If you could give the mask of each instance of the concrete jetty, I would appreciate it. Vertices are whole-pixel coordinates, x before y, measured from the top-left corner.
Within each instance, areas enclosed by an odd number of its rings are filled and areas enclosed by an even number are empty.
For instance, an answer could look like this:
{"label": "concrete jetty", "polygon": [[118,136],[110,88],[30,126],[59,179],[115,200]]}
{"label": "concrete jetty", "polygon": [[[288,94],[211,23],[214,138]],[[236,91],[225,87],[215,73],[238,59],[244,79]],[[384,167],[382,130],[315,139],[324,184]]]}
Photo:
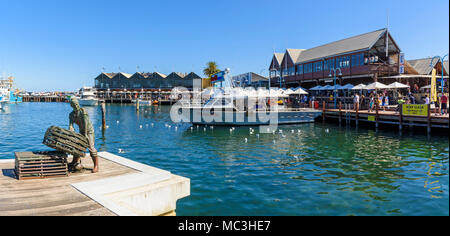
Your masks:
{"label": "concrete jetty", "polygon": [[0,216],[30,215],[35,216],[49,216],[53,215],[64,216],[169,216],[176,215],[176,201],[190,195],[190,180],[163,170],[143,164],[106,152],[99,152],[100,173],[92,174],[89,169],[93,166],[90,156],[83,158],[82,162],[87,170],[83,173],[71,173],[69,177],[29,180],[17,180],[14,170],[14,159],[0,160],[0,185],[2,189],[0,193]]}

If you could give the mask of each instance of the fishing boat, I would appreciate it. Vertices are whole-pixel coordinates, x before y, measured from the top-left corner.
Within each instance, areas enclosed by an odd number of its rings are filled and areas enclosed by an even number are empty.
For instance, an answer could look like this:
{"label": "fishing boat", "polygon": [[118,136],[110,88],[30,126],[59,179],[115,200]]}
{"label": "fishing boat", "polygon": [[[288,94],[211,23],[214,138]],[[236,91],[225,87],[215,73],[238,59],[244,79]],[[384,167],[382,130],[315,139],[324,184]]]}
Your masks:
{"label": "fishing boat", "polygon": [[81,106],[94,106],[98,105],[98,101],[99,101],[96,97],[95,92],[96,92],[94,88],[90,87],[84,87],[79,90],[80,95],[78,99]]}
{"label": "fishing boat", "polygon": [[291,108],[286,105],[285,101],[289,96],[284,90],[273,88],[246,89],[234,86],[227,70],[218,75],[218,78],[212,79],[212,81],[218,81],[214,88],[207,90],[208,96],[204,103],[202,99],[195,101],[180,101],[181,105],[178,111],[182,118],[182,121],[188,121],[193,124],[200,125],[239,126],[277,125],[307,123],[314,122],[315,118],[321,115],[321,111],[310,108]]}
{"label": "fishing boat", "polygon": [[19,90],[15,90],[17,91],[15,93],[13,88],[14,78],[11,76],[5,79],[5,76],[1,76],[3,77],[0,77],[0,102],[4,104],[7,103],[17,103],[22,102],[22,97],[18,96]]}

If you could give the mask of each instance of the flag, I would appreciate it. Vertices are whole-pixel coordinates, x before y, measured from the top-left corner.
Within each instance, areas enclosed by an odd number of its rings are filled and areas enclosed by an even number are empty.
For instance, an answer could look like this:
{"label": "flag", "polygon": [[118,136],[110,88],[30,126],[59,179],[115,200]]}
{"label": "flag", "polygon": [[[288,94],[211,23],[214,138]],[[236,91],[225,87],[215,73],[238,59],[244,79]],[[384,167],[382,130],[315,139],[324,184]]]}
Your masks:
{"label": "flag", "polygon": [[436,69],[433,69],[432,72],[431,86],[430,91],[430,98],[431,102],[437,102],[437,98],[436,81]]}

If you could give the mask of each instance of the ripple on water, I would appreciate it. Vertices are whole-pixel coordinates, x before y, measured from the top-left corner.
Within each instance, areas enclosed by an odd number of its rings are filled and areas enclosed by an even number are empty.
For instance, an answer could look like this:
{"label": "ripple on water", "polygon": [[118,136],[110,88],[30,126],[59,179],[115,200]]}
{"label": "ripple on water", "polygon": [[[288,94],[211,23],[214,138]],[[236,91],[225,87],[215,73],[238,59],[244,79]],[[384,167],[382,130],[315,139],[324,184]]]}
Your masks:
{"label": "ripple on water", "polygon": [[[177,125],[172,123],[169,116],[169,107],[162,106],[146,108],[137,114],[133,106],[107,105],[107,123],[109,128],[104,135],[97,128],[96,141],[99,150],[107,151],[187,177],[191,179],[191,196],[177,201],[177,215],[448,215],[449,151],[448,137],[428,137],[416,134],[398,137],[398,133],[360,129],[356,132],[353,127],[340,127],[328,124],[313,124],[282,126],[283,134],[261,134],[257,137],[258,128],[254,126],[255,134],[251,136],[248,127],[235,129],[231,134],[228,127],[199,128],[184,124]],[[9,105],[6,111],[0,113],[0,159],[13,157],[13,152],[49,149],[41,144],[46,128],[52,125],[67,127],[70,105],[61,103],[25,103],[16,105]],[[88,107],[88,111],[95,127],[101,127],[101,115],[99,107]],[[118,149],[122,149],[126,152],[119,154]]]}

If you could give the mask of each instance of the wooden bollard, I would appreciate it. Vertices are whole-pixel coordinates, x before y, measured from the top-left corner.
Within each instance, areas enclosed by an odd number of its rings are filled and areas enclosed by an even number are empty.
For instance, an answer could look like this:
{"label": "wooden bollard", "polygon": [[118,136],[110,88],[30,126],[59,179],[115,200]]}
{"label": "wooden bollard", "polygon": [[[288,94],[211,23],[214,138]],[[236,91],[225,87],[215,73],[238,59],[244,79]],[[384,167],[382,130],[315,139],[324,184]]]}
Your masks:
{"label": "wooden bollard", "polygon": [[401,133],[403,126],[403,104],[399,104],[398,107],[399,105],[399,130]]}
{"label": "wooden bollard", "polygon": [[431,115],[430,104],[428,104],[427,107],[427,134],[430,134],[431,132]]}
{"label": "wooden bollard", "polygon": [[327,102],[323,101],[323,108],[322,106],[323,110],[322,114],[323,116],[323,121],[325,121],[325,115],[326,107],[326,103]]}
{"label": "wooden bollard", "polygon": [[376,123],[376,127],[378,130],[379,124],[379,105],[378,100],[377,98],[375,103],[376,107],[376,115],[375,119]]}
{"label": "wooden bollard", "polygon": [[355,122],[355,123],[358,128],[359,122],[359,103],[356,107]]}
{"label": "wooden bollard", "polygon": [[102,129],[103,131],[106,130],[106,106],[104,101],[101,102],[102,119]]}

